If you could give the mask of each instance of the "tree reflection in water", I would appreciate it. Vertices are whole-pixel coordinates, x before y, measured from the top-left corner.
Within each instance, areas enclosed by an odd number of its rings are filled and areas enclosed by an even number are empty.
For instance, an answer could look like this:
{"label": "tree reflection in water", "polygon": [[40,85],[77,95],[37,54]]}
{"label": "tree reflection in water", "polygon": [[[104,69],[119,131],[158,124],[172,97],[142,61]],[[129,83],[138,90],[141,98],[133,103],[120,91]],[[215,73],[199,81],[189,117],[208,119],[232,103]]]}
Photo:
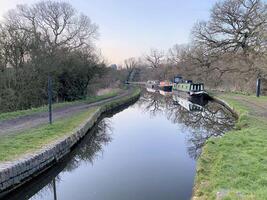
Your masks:
{"label": "tree reflection in water", "polygon": [[173,123],[178,123],[184,125],[184,128],[188,129],[190,134],[187,136],[188,150],[189,155],[196,160],[201,153],[201,149],[205,143],[205,141],[211,137],[218,137],[223,135],[227,131],[234,127],[235,119],[231,112],[221,105],[213,101],[201,102],[201,104],[193,103],[174,94],[165,95],[163,96],[157,92],[144,92],[143,96],[138,103],[140,107],[144,107],[144,111],[149,113],[153,116],[163,114]]}
{"label": "tree reflection in water", "polygon": [[31,199],[45,199],[48,192],[53,196],[54,200],[58,199],[57,198],[57,194],[56,187],[61,181],[60,173],[66,171],[71,171],[75,169],[79,166],[80,162],[85,161],[93,164],[94,161],[102,155],[104,146],[111,142],[111,138],[112,130],[110,120],[106,118],[100,121],[85,137],[74,149],[72,152],[67,155],[64,159],[48,170],[28,183],[7,195],[3,199],[13,200],[18,199],[23,200],[29,199],[37,193],[38,194]]}
{"label": "tree reflection in water", "polygon": [[[111,124],[108,118],[106,118],[98,123],[96,127],[80,142],[72,153],[72,158],[68,162],[67,166],[60,172],[65,172],[65,171],[69,172],[72,171],[80,166],[80,162],[85,162],[90,163],[93,165],[96,160],[103,155],[103,147],[112,141],[111,133],[112,135],[112,129]],[[58,174],[56,178],[56,182],[54,180],[49,184],[50,191],[51,190],[53,190],[54,196],[55,198],[56,191],[54,191],[56,183],[61,181],[60,174]]]}
{"label": "tree reflection in water", "polygon": [[[141,98],[136,104],[145,112],[149,112],[152,117],[158,115],[163,115],[174,124],[180,124],[185,131],[190,134],[187,135],[188,152],[191,157],[195,159],[199,156],[203,145],[207,139],[214,136],[217,137],[222,135],[234,126],[235,119],[231,113],[222,106],[214,102],[205,103],[205,102],[200,105],[192,103],[184,99],[164,93],[164,94],[144,92]],[[93,164],[97,159],[103,155],[104,146],[108,144],[112,139],[111,135],[112,133],[111,122],[106,118],[100,121],[70,153],[61,161],[38,177],[34,179],[27,184],[8,195],[5,199],[28,199],[35,195],[32,199],[45,199],[45,196],[49,193],[56,200],[57,193],[56,189],[61,181],[61,172],[68,172],[72,171],[80,166],[82,162],[85,162]],[[62,173],[62,177],[64,177],[64,173]]]}
{"label": "tree reflection in water", "polygon": [[113,140],[112,139],[111,135],[112,133],[112,129],[111,124],[108,118],[104,119],[104,120],[100,121],[95,130],[90,134],[83,140],[81,142],[75,150],[75,155],[68,164],[64,170],[65,171],[71,171],[76,168],[78,167],[80,162],[85,161],[90,163],[93,165],[94,161],[98,159],[99,157],[103,155],[103,147]]}

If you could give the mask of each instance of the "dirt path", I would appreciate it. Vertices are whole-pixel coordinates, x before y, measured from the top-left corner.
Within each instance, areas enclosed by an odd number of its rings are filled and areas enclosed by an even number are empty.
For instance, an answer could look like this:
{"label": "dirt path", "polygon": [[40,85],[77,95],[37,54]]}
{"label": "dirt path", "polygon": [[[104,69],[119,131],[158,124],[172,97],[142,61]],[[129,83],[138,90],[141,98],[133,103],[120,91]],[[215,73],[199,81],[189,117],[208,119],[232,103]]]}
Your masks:
{"label": "dirt path", "polygon": [[[19,132],[32,128],[48,123],[48,112],[39,112],[41,113],[37,113],[30,115],[24,116],[13,119],[8,120],[0,121],[0,136],[6,135],[14,133]],[[131,90],[128,90],[114,97],[109,98],[104,100],[89,104],[83,103],[77,105],[73,105],[60,108],[57,108],[53,110],[53,119],[54,121],[60,119],[72,116],[91,107],[98,106],[108,102],[112,100],[115,100],[128,95],[131,93]]]}
{"label": "dirt path", "polygon": [[245,106],[249,108],[250,112],[250,114],[257,116],[263,117],[267,117],[267,102],[265,101],[259,101],[261,100],[260,98],[255,100],[256,99],[252,99],[245,96],[234,96],[230,98],[232,98],[239,101],[240,102]]}

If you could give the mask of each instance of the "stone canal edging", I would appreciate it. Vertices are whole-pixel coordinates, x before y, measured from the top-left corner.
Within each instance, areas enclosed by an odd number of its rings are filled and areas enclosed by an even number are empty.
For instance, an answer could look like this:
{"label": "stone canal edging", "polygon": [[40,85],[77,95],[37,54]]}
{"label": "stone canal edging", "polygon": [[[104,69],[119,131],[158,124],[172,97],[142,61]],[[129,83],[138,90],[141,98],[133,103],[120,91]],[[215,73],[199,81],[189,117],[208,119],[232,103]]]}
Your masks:
{"label": "stone canal edging", "polygon": [[236,112],[234,108],[230,106],[227,102],[219,98],[214,96],[210,96],[212,100],[222,105],[223,106],[232,113],[235,118],[237,119],[239,118],[239,114]]}
{"label": "stone canal edging", "polygon": [[73,130],[71,134],[55,141],[47,145],[40,150],[32,154],[28,154],[21,158],[15,161],[7,162],[0,164],[0,197],[6,193],[16,188],[30,180],[41,173],[46,170],[62,158],[71,151],[74,146],[82,139],[104,113],[110,111],[126,104],[130,104],[138,99],[140,95],[140,90],[134,92],[126,97],[121,98],[108,103],[100,107],[84,122],[80,124],[77,128]]}

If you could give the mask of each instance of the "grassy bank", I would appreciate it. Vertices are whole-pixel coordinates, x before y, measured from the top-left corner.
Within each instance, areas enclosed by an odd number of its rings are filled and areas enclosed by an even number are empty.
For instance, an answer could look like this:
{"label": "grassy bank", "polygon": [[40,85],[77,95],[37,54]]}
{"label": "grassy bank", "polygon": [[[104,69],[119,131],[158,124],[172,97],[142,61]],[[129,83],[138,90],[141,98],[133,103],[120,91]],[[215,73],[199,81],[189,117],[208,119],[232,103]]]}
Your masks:
{"label": "grassy bank", "polygon": [[260,200],[267,199],[267,138],[267,116],[264,110],[267,104],[267,97],[256,98],[256,97],[237,94],[222,94],[217,97],[227,102],[238,114],[239,116],[235,129],[227,133],[222,138],[213,138],[208,141],[204,148],[201,156],[198,161],[196,181],[195,184],[194,199],[258,199]]}
{"label": "grassy bank", "polygon": [[0,139],[0,162],[14,160],[19,157],[27,153],[30,153],[40,149],[44,146],[55,140],[68,135],[77,127],[89,118],[99,109],[105,110],[113,108],[123,103],[125,103],[133,98],[137,97],[140,93],[140,89],[135,89],[131,95],[117,99],[96,107],[88,109],[88,110],[81,112],[76,115],[69,117],[65,119],[55,121],[52,125],[42,125],[42,126],[18,133],[6,136],[2,136]]}
{"label": "grassy bank", "polygon": [[[117,89],[113,89],[115,90],[109,92],[109,93],[97,96],[89,96],[85,99],[71,102],[67,102],[57,103],[53,104],[53,108],[61,108],[67,106],[69,106],[82,103],[92,103],[109,98],[111,98],[117,96],[119,92]],[[13,112],[4,113],[0,113],[0,121],[3,120],[13,119],[18,117],[25,116],[41,112],[44,112],[48,110],[48,107],[46,106],[41,106],[43,107],[34,108],[26,110],[22,110]]]}
{"label": "grassy bank", "polygon": [[80,113],[66,119],[56,121],[51,125],[44,125],[37,128],[32,129],[15,134],[6,136],[1,136],[0,141],[0,162],[3,161],[13,160],[23,154],[27,153],[32,152],[39,149],[44,145],[61,137],[70,134],[72,130],[79,125],[83,121],[91,117],[98,107],[96,107]]}

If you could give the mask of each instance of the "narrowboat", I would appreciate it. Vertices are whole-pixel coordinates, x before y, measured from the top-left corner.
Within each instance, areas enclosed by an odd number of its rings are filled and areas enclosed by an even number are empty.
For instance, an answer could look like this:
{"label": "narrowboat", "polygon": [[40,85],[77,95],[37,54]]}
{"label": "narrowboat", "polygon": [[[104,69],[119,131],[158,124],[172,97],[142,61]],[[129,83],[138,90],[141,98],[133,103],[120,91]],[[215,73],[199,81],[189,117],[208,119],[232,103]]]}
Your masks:
{"label": "narrowboat", "polygon": [[191,80],[183,80],[181,76],[176,76],[175,78],[174,76],[173,91],[173,92],[177,92],[175,93],[182,95],[180,96],[190,97],[194,98],[194,97],[198,98],[199,97],[204,97],[208,96],[204,89],[204,84],[202,83],[193,83],[193,81]]}
{"label": "narrowboat", "polygon": [[159,85],[159,89],[166,92],[172,92],[172,90],[173,84],[169,81],[161,81]]}
{"label": "narrowboat", "polygon": [[157,90],[158,90],[159,81],[155,80],[148,80],[146,83],[146,88]]}

